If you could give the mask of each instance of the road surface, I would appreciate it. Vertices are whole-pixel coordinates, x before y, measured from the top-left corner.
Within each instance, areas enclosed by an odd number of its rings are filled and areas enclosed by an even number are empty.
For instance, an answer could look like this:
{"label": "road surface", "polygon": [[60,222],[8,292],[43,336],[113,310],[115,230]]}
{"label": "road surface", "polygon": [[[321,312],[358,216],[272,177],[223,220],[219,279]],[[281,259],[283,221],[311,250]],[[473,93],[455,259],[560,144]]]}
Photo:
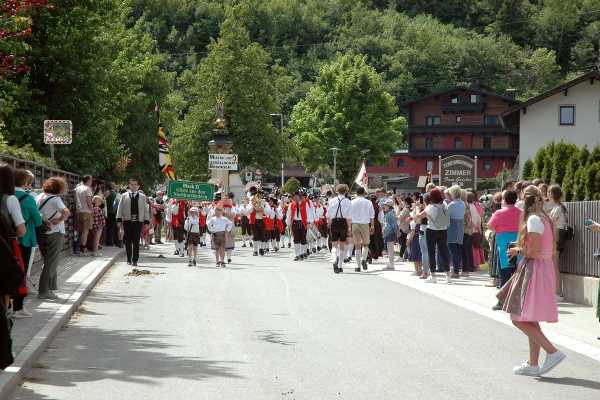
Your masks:
{"label": "road surface", "polygon": [[188,267],[185,261],[172,255],[172,246],[157,246],[141,258],[139,266],[153,272],[152,276],[126,276],[131,267],[122,262],[115,265],[94,290],[70,323],[59,335],[12,398],[22,400],[55,399],[65,400],[176,399],[348,399],[487,399],[595,399],[600,399],[600,363],[566,350],[568,359],[545,379],[513,376],[511,368],[526,359],[528,351],[525,337],[515,329],[383,278],[374,272],[356,274],[350,266],[340,275],[333,274],[328,258],[320,254],[305,262],[293,262],[289,250],[264,257],[253,257],[246,248],[236,252],[233,265],[217,270],[206,249],[202,249],[199,267]]}

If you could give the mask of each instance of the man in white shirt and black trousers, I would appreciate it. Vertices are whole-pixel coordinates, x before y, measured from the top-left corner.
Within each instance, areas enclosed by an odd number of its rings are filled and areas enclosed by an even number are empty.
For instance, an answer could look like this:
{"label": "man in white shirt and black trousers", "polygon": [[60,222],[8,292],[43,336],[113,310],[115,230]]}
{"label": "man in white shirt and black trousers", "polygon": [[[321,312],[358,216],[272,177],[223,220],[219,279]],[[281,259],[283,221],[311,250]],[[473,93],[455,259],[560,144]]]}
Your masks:
{"label": "man in white shirt and black trousers", "polygon": [[332,251],[334,254],[334,272],[337,273],[343,272],[343,266],[345,250],[345,243],[347,239],[351,234],[351,228],[352,224],[351,215],[351,201],[346,196],[349,190],[348,186],[344,184],[339,184],[336,189],[337,197],[330,199],[327,213],[332,245]]}
{"label": "man in white shirt and black trousers", "polygon": [[126,248],[127,262],[130,265],[136,266],[139,258],[139,247],[142,224],[150,224],[149,210],[145,194],[139,192],[139,182],[134,178],[129,179],[129,190],[121,196],[116,216],[118,224],[123,227],[124,233],[123,240]]}
{"label": "man in white shirt and black trousers", "polygon": [[[357,188],[357,196],[351,203],[352,235],[355,247],[356,253],[357,268],[355,270],[356,272],[360,272],[361,263],[363,270],[367,270],[367,261],[368,247],[370,243],[370,236],[373,231],[375,214],[373,205],[371,201],[365,198],[366,190],[362,187]],[[362,257],[363,253],[365,255],[364,260]]]}

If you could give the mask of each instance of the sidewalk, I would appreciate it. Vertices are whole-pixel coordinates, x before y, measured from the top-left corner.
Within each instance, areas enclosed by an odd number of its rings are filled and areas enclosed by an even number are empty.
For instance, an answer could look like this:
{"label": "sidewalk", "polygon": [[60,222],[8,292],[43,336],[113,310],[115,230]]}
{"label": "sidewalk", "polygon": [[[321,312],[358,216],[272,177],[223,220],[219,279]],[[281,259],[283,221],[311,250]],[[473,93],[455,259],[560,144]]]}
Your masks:
{"label": "sidewalk", "polygon": [[[381,271],[381,275],[385,278],[420,291],[434,296],[511,326],[509,315],[501,311],[493,311],[491,307],[497,303],[496,297],[497,289],[493,287],[484,287],[489,281],[489,276],[487,272],[480,272],[472,274],[469,278],[461,278],[453,281],[451,285],[446,284],[442,274],[438,274],[438,283],[434,284],[424,281],[413,275],[414,269],[413,264],[408,262],[396,263],[396,271]],[[600,325],[596,315],[595,308],[562,301],[559,305],[559,322],[555,324],[543,324],[543,328],[547,333],[549,338],[559,344],[577,352],[600,361]],[[374,265],[375,268],[383,268],[384,266]]]}
{"label": "sidewalk", "polygon": [[12,332],[13,344],[13,350],[15,354],[15,363],[0,374],[0,399],[7,395],[20,383],[22,377],[36,361],[53,339],[55,335],[70,317],[104,273],[121,255],[123,251],[115,247],[103,248],[103,257],[87,257],[67,256],[60,264],[58,272],[58,289],[55,293],[61,298],[57,301],[48,301],[37,299],[37,289],[31,284],[37,285],[41,271],[41,265],[36,265],[31,272],[31,278],[28,284],[30,292],[26,302],[26,307],[33,313],[33,318],[17,319]]}

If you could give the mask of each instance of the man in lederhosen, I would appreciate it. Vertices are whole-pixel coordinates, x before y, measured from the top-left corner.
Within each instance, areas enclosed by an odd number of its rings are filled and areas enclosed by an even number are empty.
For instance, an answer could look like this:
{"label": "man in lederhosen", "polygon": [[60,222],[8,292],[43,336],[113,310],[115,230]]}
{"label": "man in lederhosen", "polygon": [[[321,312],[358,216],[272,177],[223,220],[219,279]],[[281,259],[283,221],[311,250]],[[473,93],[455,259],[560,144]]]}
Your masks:
{"label": "man in lederhosen", "polygon": [[347,239],[351,234],[351,228],[352,224],[351,217],[351,201],[345,197],[349,190],[348,186],[344,184],[339,184],[336,189],[337,196],[330,200],[327,212],[328,222],[330,230],[330,236],[333,248],[334,256],[334,272],[337,273],[343,272],[343,266],[345,251],[345,243]]}
{"label": "man in lederhosen", "polygon": [[310,223],[309,209],[307,200],[304,198],[300,192],[295,192],[293,200],[288,209],[287,218],[287,225],[291,227],[294,243],[295,261],[300,261],[308,257],[306,253],[307,247],[307,233]]}
{"label": "man in lederhosen", "polygon": [[139,184],[136,178],[129,179],[129,190],[121,196],[116,216],[118,224],[123,226],[124,234],[124,242],[126,249],[127,263],[136,267],[139,257],[139,247],[142,224],[148,225],[150,221],[149,209],[145,195],[139,192]]}

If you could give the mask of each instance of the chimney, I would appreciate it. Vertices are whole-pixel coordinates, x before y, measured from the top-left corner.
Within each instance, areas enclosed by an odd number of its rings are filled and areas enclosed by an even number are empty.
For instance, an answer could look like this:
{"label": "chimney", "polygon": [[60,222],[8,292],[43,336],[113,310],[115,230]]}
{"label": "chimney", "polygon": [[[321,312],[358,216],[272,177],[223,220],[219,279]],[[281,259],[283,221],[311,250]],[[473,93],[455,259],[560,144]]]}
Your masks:
{"label": "chimney", "polygon": [[505,94],[508,98],[509,97],[513,99],[516,99],[517,91],[517,89],[513,88],[508,88],[510,89],[506,89]]}

